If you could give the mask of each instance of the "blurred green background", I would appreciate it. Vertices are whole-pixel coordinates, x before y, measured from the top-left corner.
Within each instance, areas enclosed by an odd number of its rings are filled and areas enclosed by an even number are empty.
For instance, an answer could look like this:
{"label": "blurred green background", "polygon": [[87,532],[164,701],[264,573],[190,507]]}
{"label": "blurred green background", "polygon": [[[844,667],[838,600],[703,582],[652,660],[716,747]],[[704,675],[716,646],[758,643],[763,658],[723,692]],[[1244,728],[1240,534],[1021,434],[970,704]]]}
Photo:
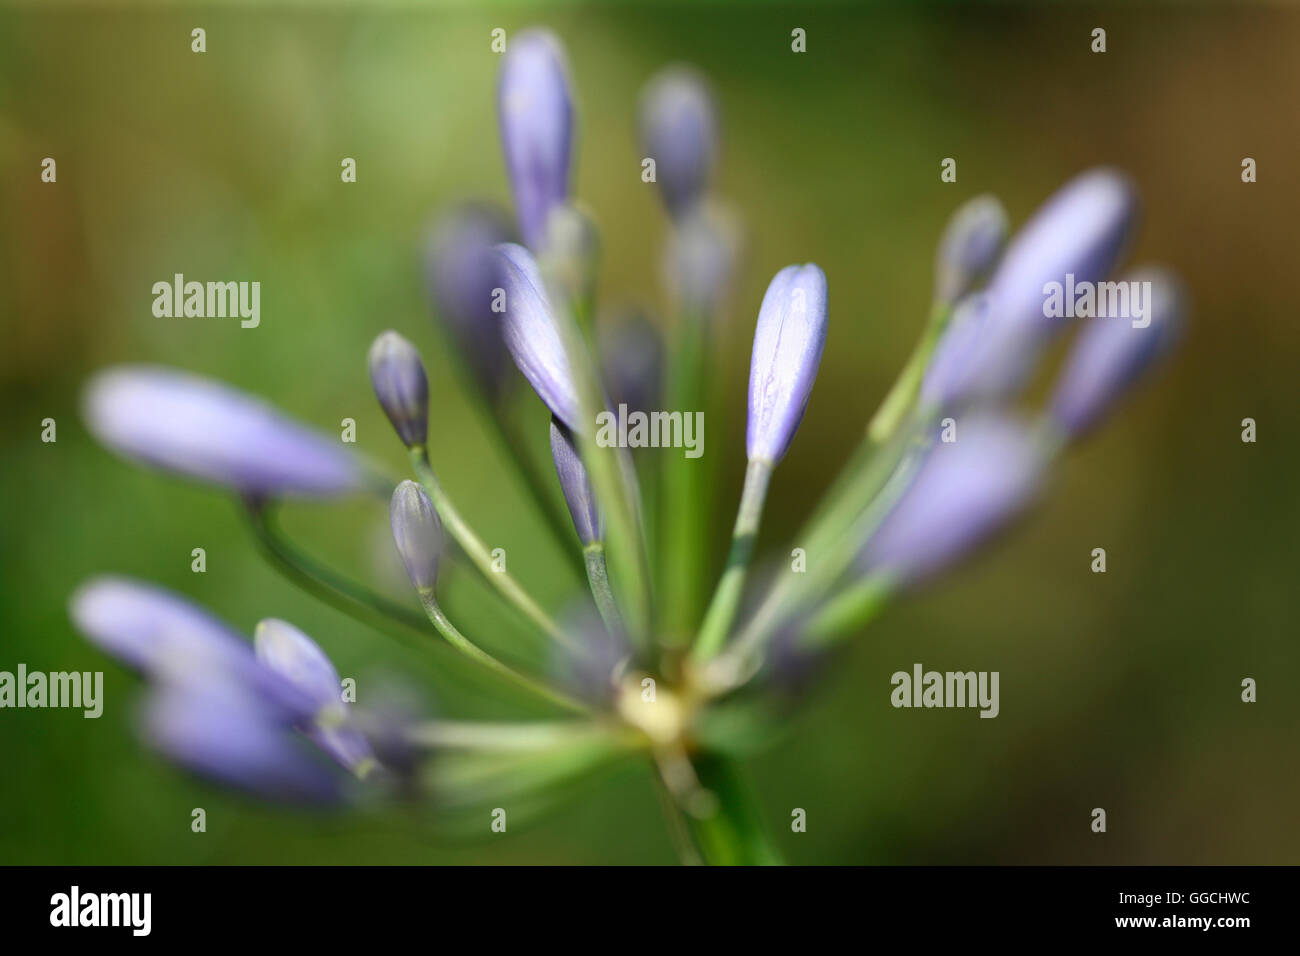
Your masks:
{"label": "blurred green background", "polygon": [[[268,614],[293,620],[322,643],[346,677],[393,670],[428,688],[440,713],[489,717],[531,714],[441,647],[406,647],[311,600],[261,562],[228,498],[122,463],[88,439],[77,414],[79,387],[91,370],[123,360],[169,363],[230,381],[329,431],[353,416],[362,449],[400,470],[403,456],[370,393],[363,356],[378,331],[397,327],[424,351],[432,380],[436,463],[449,490],[490,543],[508,543],[512,572],[558,610],[572,594],[554,550],[464,394],[425,301],[416,250],[434,212],[462,197],[508,200],[496,130],[490,30],[546,23],[567,44],[581,107],[576,192],[604,226],[603,308],[639,303],[664,316],[659,259],[667,224],[652,187],[640,183],[633,108],[643,81],[670,61],[696,63],[717,85],[725,138],[717,190],[744,213],[748,254],[715,368],[729,418],[707,422],[707,453],[726,459],[713,561],[720,562],[743,472],[744,387],[754,315],[769,277],[788,262],[819,262],[831,284],[831,338],[806,421],[773,487],[759,549],[781,549],[845,458],[911,347],[928,304],[934,243],[950,211],[977,192],[998,193],[1018,224],[1063,180],[1097,162],[1122,166],[1140,183],[1146,218],[1133,260],[1168,263],[1188,280],[1196,308],[1180,353],[1100,434],[1065,459],[1044,502],[1014,536],[890,612],[856,642],[777,745],[749,764],[780,849],[795,863],[1300,863],[1297,674],[1297,329],[1295,301],[1300,14],[1278,6],[1070,7],[561,6],[538,7],[224,9],[7,7],[0,11],[0,515],[0,670],[105,670],[106,713],[94,722],[73,711],[0,710],[0,863],[672,862],[648,772],[634,763],[610,773],[534,826],[473,843],[437,839],[431,808],[332,816],[272,809],[190,780],[144,750],[129,729],[140,683],[70,630],[65,599],[86,576],[110,570],[154,580],[190,595],[245,630]],[[287,526],[331,561],[400,594],[380,502],[293,506]],[[1001,671],[1001,715],[891,709],[889,674],[919,661],[929,668]],[[151,284],[172,275],[262,282],[262,327],[243,331],[231,320],[153,318]],[[469,631],[500,647],[513,641],[513,621],[494,611],[470,574],[452,572],[446,603]],[[529,392],[519,407],[545,456],[545,416]],[[1109,573],[1089,573],[1091,548],[1107,548]],[[190,808],[208,809],[208,833],[190,833]],[[58,184],[38,181],[44,156],[58,159]],[[1108,29],[1108,53],[1089,52],[1092,27]],[[343,156],[358,159],[358,183],[339,182]],[[939,161],[957,158],[958,183],[940,183]],[[1089,831],[1091,808],[1107,808],[1109,832]],[[807,29],[808,53],[790,54],[792,27]],[[207,574],[190,573],[190,550],[207,548]],[[1259,703],[1240,703],[1240,681],[1258,680]],[[192,27],[206,28],[208,53],[190,53]],[[1245,416],[1258,421],[1258,444],[1238,440]],[[791,808],[807,810],[807,833],[789,832]],[[57,444],[40,442],[42,418],[58,420]],[[1239,181],[1245,156],[1258,160],[1258,183]]]}

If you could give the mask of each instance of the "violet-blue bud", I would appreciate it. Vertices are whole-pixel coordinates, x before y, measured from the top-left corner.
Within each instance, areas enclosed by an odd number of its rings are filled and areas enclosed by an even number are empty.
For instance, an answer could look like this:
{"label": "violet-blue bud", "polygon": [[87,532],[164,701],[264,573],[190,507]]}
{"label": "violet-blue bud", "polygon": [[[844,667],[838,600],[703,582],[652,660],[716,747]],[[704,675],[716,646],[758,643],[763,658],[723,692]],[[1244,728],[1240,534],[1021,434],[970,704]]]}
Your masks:
{"label": "violet-blue bud", "polygon": [[632,312],[599,327],[600,352],[605,384],[613,406],[625,403],[631,411],[649,412],[659,407],[663,395],[664,351],[663,336],[656,325],[639,312]]}
{"label": "violet-blue bud", "polygon": [[573,430],[579,427],[578,416],[579,401],[569,362],[540,271],[535,260],[527,250],[515,244],[504,244],[498,247],[502,270],[501,274],[505,299],[504,331],[506,344],[518,368],[553,414]]}
{"label": "violet-blue bud", "polygon": [[785,267],[771,282],[761,305],[757,321],[750,370],[747,433],[747,458],[775,463],[784,456],[802,419],[818,370],[827,335],[827,280],[821,269],[813,264]]}
{"label": "violet-blue bud", "polygon": [[458,349],[483,391],[491,398],[499,397],[510,378],[511,365],[504,342],[501,325],[502,315],[492,309],[494,290],[501,287],[496,246],[511,239],[510,229],[504,216],[494,207],[477,203],[467,203],[453,209],[438,220],[428,243],[426,275],[436,316],[452,335]]}
{"label": "violet-blue bud", "polygon": [[379,403],[392,424],[399,437],[407,447],[422,446],[427,442],[429,397],[427,376],[419,353],[409,341],[395,331],[389,330],[380,334],[374,341],[368,354],[368,367],[373,388]]}
{"label": "violet-blue bud", "polygon": [[338,672],[324,651],[307,635],[289,623],[278,619],[266,619],[258,623],[254,633],[254,645],[257,659],[268,669],[296,686],[316,709],[314,717],[300,727],[318,746],[343,766],[355,772],[364,771],[375,759],[363,733],[348,724],[349,716],[347,706],[343,701],[342,686]]}
{"label": "violet-blue bud", "polygon": [[335,440],[302,425],[259,400],[223,384],[174,369],[150,366],[118,366],[97,373],[86,386],[82,408],[89,431],[101,442],[124,457],[191,478],[222,485],[253,496],[299,495],[330,496],[350,493],[365,487],[365,472],[355,457]]}
{"label": "violet-blue bud", "polygon": [[553,416],[550,429],[550,442],[554,463],[561,487],[579,539],[583,547],[603,539],[603,525],[587,472],[570,431]]}
{"label": "violet-blue bud", "polygon": [[[1077,438],[1096,425],[1151,364],[1168,351],[1177,338],[1183,321],[1185,295],[1178,278],[1165,270],[1151,269],[1131,273],[1119,283],[1145,299],[1145,305],[1127,310],[1122,316],[1099,315],[1089,320],[1080,331],[1059,382],[1051,406],[1051,416],[1070,437]],[[1141,319],[1126,313],[1142,311]]]}
{"label": "violet-blue bud", "polygon": [[933,443],[914,478],[865,547],[859,563],[865,572],[884,574],[899,585],[909,585],[934,574],[956,561],[1005,523],[1031,499],[1039,484],[1045,461],[1044,452],[1028,429],[1008,418],[992,413],[973,413],[956,420],[956,441]]}
{"label": "violet-blue bud", "polygon": [[708,185],[715,161],[717,149],[717,122],[713,97],[703,77],[691,68],[679,65],[666,68],[654,76],[647,84],[641,96],[639,119],[641,143],[646,156],[655,160],[656,179],[669,212],[675,217],[680,216],[698,201]]}
{"label": "violet-blue bud", "polygon": [[952,216],[941,238],[936,255],[934,296],[937,302],[953,303],[970,291],[978,280],[989,273],[997,262],[1007,235],[1008,219],[1001,202],[993,195],[980,195],[966,202]]}
{"label": "violet-blue bud", "polygon": [[551,32],[532,28],[512,38],[503,59],[498,84],[499,124],[507,172],[514,197],[516,215],[525,244],[535,250],[543,248],[550,209],[568,198],[574,111],[563,47]]}
{"label": "violet-blue bud", "polygon": [[405,480],[395,488],[390,504],[390,525],[396,547],[412,583],[419,592],[431,591],[435,585],[442,542],[441,521],[428,495],[420,485],[410,480]]}

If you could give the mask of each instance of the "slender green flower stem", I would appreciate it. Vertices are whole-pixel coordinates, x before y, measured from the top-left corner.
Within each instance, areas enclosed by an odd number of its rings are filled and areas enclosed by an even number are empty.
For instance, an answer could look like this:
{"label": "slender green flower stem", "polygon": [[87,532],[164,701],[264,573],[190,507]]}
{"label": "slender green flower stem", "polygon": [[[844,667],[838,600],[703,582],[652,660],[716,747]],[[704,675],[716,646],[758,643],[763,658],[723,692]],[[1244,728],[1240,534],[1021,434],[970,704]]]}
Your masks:
{"label": "slender green flower stem", "polygon": [[421,589],[420,600],[429,619],[442,636],[454,647],[464,655],[487,667],[502,677],[548,701],[569,710],[585,714],[590,710],[586,705],[536,679],[516,671],[479,647],[468,639],[453,625],[440,608],[431,589]]}
{"label": "slender green flower stem", "polygon": [[674,797],[662,774],[656,769],[652,776],[673,846],[681,863],[690,866],[701,865],[703,860],[695,846],[686,814]]}
{"label": "slender green flower stem", "polygon": [[410,456],[417,478],[428,494],[443,524],[485,578],[503,597],[556,642],[572,651],[577,651],[576,644],[506,571],[496,571],[488,548],[461,516],[443,490],[434,473],[425,448],[420,445],[410,448]]}
{"label": "slender green flower stem", "polygon": [[390,622],[396,622],[421,634],[428,634],[428,621],[417,612],[382,596],[317,561],[287,539],[268,504],[245,500],[244,509],[251,529],[264,555],[273,566],[300,587],[367,625],[385,627]]}
{"label": "slender green flower stem", "polygon": [[733,532],[731,547],[726,566],[715,592],[691,653],[696,662],[706,661],[720,651],[728,636],[739,605],[773,467],[772,462],[761,459],[753,459],[748,463],[742,495]]}
{"label": "slender green flower stem", "polygon": [[685,818],[702,857],[710,865],[780,865],[783,861],[769,838],[758,807],[750,789],[734,762],[724,756],[708,753],[696,755],[692,760],[699,782],[710,799],[693,801],[697,806],[685,808]]}
{"label": "slender green flower stem", "polygon": [[580,740],[617,736],[617,729],[585,721],[486,722],[435,720],[413,726],[406,731],[405,738],[413,744],[434,749],[463,749],[504,752],[545,750]]}
{"label": "slender green flower stem", "polygon": [[[703,537],[708,526],[706,498],[710,487],[705,480],[708,459],[689,459],[684,456],[664,455],[662,459],[662,492],[659,509],[661,527],[660,577],[665,613],[669,616],[663,622],[663,638],[669,645],[681,645],[688,640],[702,610],[702,584],[707,574]],[[683,315],[678,324],[678,343],[671,371],[668,407],[681,410],[684,415],[700,408],[703,397],[703,362],[707,345],[707,317],[700,315]]]}
{"label": "slender green flower stem", "polygon": [[943,302],[937,302],[932,306],[929,320],[909,359],[869,424],[867,432],[869,441],[878,445],[888,440],[910,410],[918,394],[933,351],[951,315],[950,307]]}
{"label": "slender green flower stem", "polygon": [[800,639],[807,648],[824,647],[839,639],[861,632],[886,606],[896,590],[893,582],[883,575],[873,575],[862,579],[832,598],[816,612]]}
{"label": "slender green flower stem", "polygon": [[617,636],[625,633],[622,619],[617,607],[610,585],[603,542],[596,541],[583,548],[588,580],[592,594],[603,622],[612,636]]}

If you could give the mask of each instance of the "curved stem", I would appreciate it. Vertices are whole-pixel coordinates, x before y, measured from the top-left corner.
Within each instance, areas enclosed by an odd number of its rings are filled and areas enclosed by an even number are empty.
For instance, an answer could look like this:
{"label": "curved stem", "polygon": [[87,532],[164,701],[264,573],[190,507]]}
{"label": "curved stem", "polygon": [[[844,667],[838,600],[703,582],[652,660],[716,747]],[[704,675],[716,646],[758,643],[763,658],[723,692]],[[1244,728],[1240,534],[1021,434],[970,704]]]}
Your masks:
{"label": "curved stem", "polygon": [[502,596],[554,640],[571,651],[577,652],[577,646],[507,572],[495,570],[489,549],[459,514],[437,480],[424,447],[417,446],[410,448],[410,456],[417,478],[428,494],[443,524],[488,582],[493,585]]}
{"label": "curved stem", "polygon": [[726,567],[712,599],[692,652],[692,657],[697,661],[704,661],[716,654],[724,645],[739,605],[773,467],[771,462],[755,458],[749,462]]}
{"label": "curved stem", "polygon": [[479,647],[468,639],[453,625],[440,608],[431,590],[423,590],[420,594],[421,602],[429,619],[448,642],[466,656],[485,666],[506,679],[559,706],[581,713],[587,713],[589,709],[586,705],[536,679],[516,671]]}
{"label": "curved stem", "polygon": [[305,590],[315,595],[336,608],[369,625],[381,625],[394,621],[422,634],[428,634],[428,624],[424,617],[413,610],[388,599],[318,562],[287,539],[275,521],[269,507],[263,503],[244,499],[244,510],[251,529],[264,555],[278,570]]}
{"label": "curved stem", "polygon": [[610,585],[603,543],[596,541],[584,548],[584,556],[590,589],[605,627],[614,638],[624,634],[624,627]]}
{"label": "curved stem", "polygon": [[693,806],[684,807],[684,815],[701,854],[708,865],[780,865],[783,861],[771,842],[751,790],[733,761],[721,755],[707,753],[694,755],[692,762],[705,798],[692,800]]}

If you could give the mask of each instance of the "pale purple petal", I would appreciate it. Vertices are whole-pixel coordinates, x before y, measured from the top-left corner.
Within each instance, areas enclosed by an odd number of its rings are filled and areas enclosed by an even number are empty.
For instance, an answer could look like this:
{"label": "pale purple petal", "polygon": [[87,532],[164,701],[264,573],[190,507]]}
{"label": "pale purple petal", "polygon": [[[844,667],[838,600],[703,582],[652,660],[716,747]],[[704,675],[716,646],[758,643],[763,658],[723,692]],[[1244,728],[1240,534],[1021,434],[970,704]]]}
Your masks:
{"label": "pale purple petal", "polygon": [[674,216],[679,216],[696,203],[708,185],[717,153],[717,123],[713,99],[706,82],[695,70],[681,65],[664,69],[651,79],[642,94],[639,113],[641,143],[646,156],[655,160],[657,182],[667,207]]}
{"label": "pale purple petal", "polygon": [[413,585],[420,591],[431,591],[435,585],[442,542],[442,532],[440,519],[428,495],[422,487],[414,481],[404,480],[395,489],[390,502],[390,526],[396,547]]}
{"label": "pale purple petal", "polygon": [[584,546],[600,540],[603,536],[602,521],[584,464],[574,443],[573,436],[563,424],[553,417],[550,430],[550,441],[554,464],[579,540]]}
{"label": "pale purple petal", "polygon": [[429,393],[426,373],[418,352],[410,342],[395,331],[387,330],[374,340],[368,356],[368,369],[375,395],[402,442],[408,447],[422,446],[427,443]]}

